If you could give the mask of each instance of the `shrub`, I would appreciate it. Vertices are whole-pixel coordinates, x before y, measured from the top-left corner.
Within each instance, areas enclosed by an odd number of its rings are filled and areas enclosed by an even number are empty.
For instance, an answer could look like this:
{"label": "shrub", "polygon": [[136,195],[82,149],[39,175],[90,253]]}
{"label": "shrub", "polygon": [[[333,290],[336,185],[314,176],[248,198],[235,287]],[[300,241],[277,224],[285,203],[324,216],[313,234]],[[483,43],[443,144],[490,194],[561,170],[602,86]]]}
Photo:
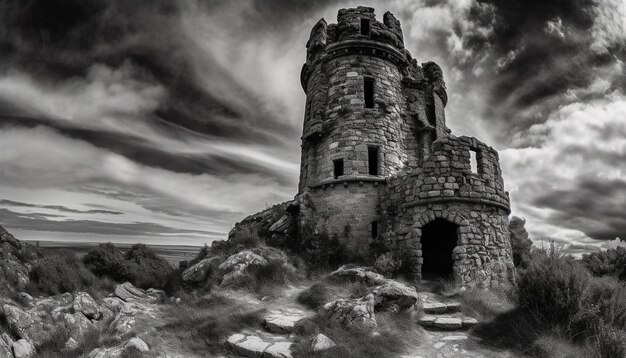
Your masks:
{"label": "shrub", "polygon": [[30,273],[30,282],[27,291],[33,294],[43,293],[53,295],[69,292],[83,291],[92,292],[100,283],[97,277],[83,265],[76,255],[69,251],[62,250],[37,261],[34,265]]}
{"label": "shrub", "polygon": [[165,287],[169,275],[173,270],[171,265],[144,244],[135,244],[125,253],[123,262],[120,269],[120,276],[126,279],[138,287],[143,288],[161,288]]}
{"label": "shrub", "polygon": [[573,315],[579,311],[583,294],[590,280],[590,275],[584,267],[570,258],[538,254],[536,258],[531,261],[528,268],[520,271],[517,284],[519,303],[522,309],[536,312],[545,318],[546,322],[561,323],[567,323]]}
{"label": "shrub", "polygon": [[514,264],[516,267],[520,266],[524,267],[530,260],[530,255],[533,242],[528,238],[529,236],[524,226],[526,222],[525,219],[513,216],[510,221],[509,226],[511,246]]}
{"label": "shrub", "polygon": [[124,254],[116,247],[111,243],[101,243],[87,253],[83,258],[83,262],[89,270],[90,270],[95,274],[101,277],[105,275],[117,280],[123,280],[126,278],[120,277],[120,272],[124,258]]}
{"label": "shrub", "polygon": [[331,300],[331,290],[324,284],[318,282],[314,284],[306,290],[302,291],[299,295],[297,299],[298,302],[312,309],[316,309],[320,307]]}
{"label": "shrub", "polygon": [[264,311],[244,304],[239,301],[219,295],[213,294],[193,300],[184,300],[182,305],[165,307],[164,311],[166,323],[156,328],[162,335],[171,335],[174,339],[186,342],[186,348],[201,355],[222,353],[223,349],[223,341],[230,335],[249,327],[258,327],[262,324]]}
{"label": "shrub", "polygon": [[210,255],[210,250],[209,246],[205,243],[206,244],[202,247],[194,258],[188,262],[187,267],[190,267],[196,264]]}
{"label": "shrub", "polygon": [[591,273],[595,276],[613,276],[623,281],[626,281],[626,248],[619,246],[614,249],[609,249],[602,251],[584,255],[583,256],[582,260]]}

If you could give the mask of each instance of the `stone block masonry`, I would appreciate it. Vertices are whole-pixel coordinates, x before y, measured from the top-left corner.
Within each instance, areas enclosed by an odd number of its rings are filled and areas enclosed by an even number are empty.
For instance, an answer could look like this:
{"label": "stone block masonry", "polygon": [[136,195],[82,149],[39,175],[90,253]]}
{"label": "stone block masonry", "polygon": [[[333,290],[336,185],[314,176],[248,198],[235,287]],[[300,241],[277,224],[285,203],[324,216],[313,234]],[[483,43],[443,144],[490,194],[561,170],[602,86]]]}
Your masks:
{"label": "stone block masonry", "polygon": [[304,118],[299,192],[292,206],[299,209],[285,214],[281,222],[295,222],[297,235],[316,235],[338,241],[352,259],[373,262],[378,254],[392,255],[402,262],[400,266],[415,278],[451,278],[462,284],[472,286],[494,286],[513,280],[513,266],[508,228],[509,196],[505,190],[497,151],[475,138],[453,135],[446,125],[445,108],[449,101],[441,67],[433,62],[418,63],[404,46],[401,24],[389,11],[378,21],[372,8],[358,7],[338,10],[337,23],[329,24],[322,18],[312,29],[300,78],[307,97]]}

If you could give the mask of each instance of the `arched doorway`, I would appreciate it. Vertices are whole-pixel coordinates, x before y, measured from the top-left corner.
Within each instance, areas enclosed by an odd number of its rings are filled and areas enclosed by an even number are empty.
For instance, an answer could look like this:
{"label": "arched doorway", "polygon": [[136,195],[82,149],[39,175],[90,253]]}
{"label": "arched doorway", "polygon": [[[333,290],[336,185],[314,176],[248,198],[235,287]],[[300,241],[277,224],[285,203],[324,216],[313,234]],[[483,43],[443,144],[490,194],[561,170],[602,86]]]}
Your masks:
{"label": "arched doorway", "polygon": [[442,278],[449,279],[453,278],[453,267],[454,261],[452,257],[452,252],[457,243],[457,231],[458,225],[443,219],[436,219],[422,227],[422,236],[421,238],[423,263],[421,272],[423,278],[427,280],[431,279]]}

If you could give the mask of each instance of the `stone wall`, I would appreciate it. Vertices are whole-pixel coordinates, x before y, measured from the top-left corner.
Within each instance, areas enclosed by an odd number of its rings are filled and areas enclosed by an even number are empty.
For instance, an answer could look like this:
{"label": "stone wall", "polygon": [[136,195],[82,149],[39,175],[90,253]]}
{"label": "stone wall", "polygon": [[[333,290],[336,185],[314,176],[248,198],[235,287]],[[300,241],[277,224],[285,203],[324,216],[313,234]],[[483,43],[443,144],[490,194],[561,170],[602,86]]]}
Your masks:
{"label": "stone wall", "polygon": [[[513,268],[508,230],[509,196],[504,190],[496,151],[474,138],[448,136],[439,139],[433,143],[433,152],[426,158],[423,168],[389,178],[381,197],[382,216],[385,220],[382,238],[392,238],[387,245],[396,250],[416,277],[421,277],[422,252],[421,247],[421,230],[424,225],[438,218],[444,219],[457,225],[457,247],[454,252],[454,277],[465,284],[487,286],[507,282],[512,278]],[[471,172],[469,152],[472,148],[477,151],[478,173]]]}
{"label": "stone wall", "polygon": [[372,222],[381,223],[380,198],[380,191],[384,189],[384,178],[381,182],[373,181],[345,181],[319,186],[312,189],[308,194],[313,210],[303,214],[300,224],[319,233],[323,233],[334,239],[337,239],[348,255],[347,259],[362,261],[369,261],[373,259],[370,248],[373,241],[372,234]]}
{"label": "stone wall", "polygon": [[[445,110],[448,98],[441,68],[433,62],[419,64],[404,47],[402,31],[398,20],[390,13],[385,13],[382,22],[377,21],[372,8],[359,7],[339,10],[336,24],[329,24],[322,18],[313,28],[307,46],[307,58],[301,72],[301,83],[307,95],[302,140],[302,159],[298,198],[306,198],[306,203],[298,214],[299,233],[309,229],[320,235],[338,239],[352,258],[372,260],[372,247],[387,248],[402,257],[405,265],[415,276],[420,277],[423,259],[421,244],[422,227],[439,217],[457,226],[457,245],[453,252],[455,278],[464,284],[489,286],[511,279],[512,265],[508,230],[509,196],[504,189],[497,151],[474,138],[453,136],[446,125]],[[374,81],[373,107],[365,106],[365,79]],[[370,176],[368,150],[373,147],[378,148],[377,171]],[[343,159],[343,176],[334,172],[333,160]],[[473,172],[470,161],[472,151],[476,154],[477,166]],[[372,222],[377,222],[379,235],[372,235]]]}

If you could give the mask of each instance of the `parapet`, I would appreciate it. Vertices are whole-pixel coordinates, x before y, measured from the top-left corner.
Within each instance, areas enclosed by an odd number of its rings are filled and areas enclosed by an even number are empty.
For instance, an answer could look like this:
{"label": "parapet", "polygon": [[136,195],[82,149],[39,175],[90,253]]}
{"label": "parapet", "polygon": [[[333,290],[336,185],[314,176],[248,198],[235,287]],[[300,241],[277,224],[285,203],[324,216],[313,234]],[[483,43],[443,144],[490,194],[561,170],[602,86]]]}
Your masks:
{"label": "parapet", "polygon": [[411,61],[411,55],[404,47],[403,36],[400,23],[389,11],[383,15],[383,22],[376,21],[374,9],[369,7],[358,7],[339,10],[336,24],[327,24],[326,20],[322,18],[314,25],[307,43],[307,59],[302,72],[301,81],[306,92],[306,80],[309,74],[307,69],[312,67],[315,62],[325,57],[344,54],[348,51],[355,51],[361,53],[367,53],[386,58],[398,64],[403,68],[408,67]]}
{"label": "parapet", "polygon": [[[388,179],[387,188],[389,199],[396,204],[406,206],[425,205],[431,203],[458,201],[476,204],[484,204],[496,206],[510,213],[510,206],[508,193],[504,189],[498,154],[495,149],[472,137],[457,137],[450,135],[436,140],[433,144],[431,153],[426,159],[422,169]],[[473,156],[475,160],[475,167],[471,164]]]}

